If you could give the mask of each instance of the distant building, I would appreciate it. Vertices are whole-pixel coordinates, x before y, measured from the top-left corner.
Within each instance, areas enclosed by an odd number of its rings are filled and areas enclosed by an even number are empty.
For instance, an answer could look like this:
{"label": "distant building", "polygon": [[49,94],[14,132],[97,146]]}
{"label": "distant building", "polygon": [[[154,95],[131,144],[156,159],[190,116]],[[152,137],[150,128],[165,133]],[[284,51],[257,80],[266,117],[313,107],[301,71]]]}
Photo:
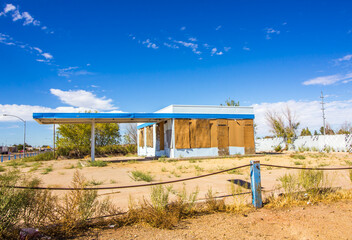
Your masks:
{"label": "distant building", "polygon": [[169,119],[162,119],[158,122],[141,124],[137,125],[138,133],[138,156],[164,156],[174,158],[208,156],[220,156],[240,154],[255,154],[253,118],[254,120],[253,107],[213,106],[171,105],[156,112],[157,113],[169,114]]}

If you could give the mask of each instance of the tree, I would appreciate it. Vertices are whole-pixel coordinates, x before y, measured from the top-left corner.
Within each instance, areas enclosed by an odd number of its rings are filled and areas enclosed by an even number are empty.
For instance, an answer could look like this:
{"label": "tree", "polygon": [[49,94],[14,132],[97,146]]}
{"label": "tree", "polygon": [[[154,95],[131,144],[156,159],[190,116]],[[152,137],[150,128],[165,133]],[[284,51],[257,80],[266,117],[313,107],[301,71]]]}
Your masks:
{"label": "tree", "polygon": [[[57,138],[56,142],[58,150],[61,149],[71,150],[75,151],[79,155],[88,150],[90,146],[91,142],[91,124],[60,124],[57,129]],[[95,125],[96,132],[96,136],[95,138],[97,147],[104,146],[119,144],[120,139],[119,126],[117,123],[99,123]]]}
{"label": "tree", "polygon": [[311,136],[312,135],[309,129],[308,128],[307,126],[305,129],[304,127],[301,131],[300,137],[301,136]]}
{"label": "tree", "polygon": [[352,127],[350,123],[346,122],[344,122],[341,126],[341,127],[337,133],[338,134],[351,134],[352,132]]}
{"label": "tree", "polygon": [[[328,123],[327,123],[325,127],[325,134],[328,135],[334,135],[335,133],[332,129]],[[322,135],[324,135],[324,129],[323,125],[320,129],[321,136]]]}
{"label": "tree", "polygon": [[288,107],[286,109],[282,111],[282,115],[279,115],[279,114],[275,112],[269,111],[266,112],[265,116],[270,128],[270,131],[277,137],[283,137],[284,140],[286,144],[286,149],[288,148],[288,144],[292,143],[293,141],[297,136],[296,132],[300,123],[297,121],[295,116]]}
{"label": "tree", "polygon": [[317,135],[319,135],[316,129],[314,132],[315,137]]}
{"label": "tree", "polygon": [[235,102],[235,101],[229,98],[230,99],[225,100],[225,104],[223,105],[224,104],[220,104],[220,106],[240,106],[240,105],[239,101]]}
{"label": "tree", "polygon": [[128,144],[138,145],[137,144],[137,124],[133,123],[131,123],[126,126],[126,133],[124,135],[124,142]]}

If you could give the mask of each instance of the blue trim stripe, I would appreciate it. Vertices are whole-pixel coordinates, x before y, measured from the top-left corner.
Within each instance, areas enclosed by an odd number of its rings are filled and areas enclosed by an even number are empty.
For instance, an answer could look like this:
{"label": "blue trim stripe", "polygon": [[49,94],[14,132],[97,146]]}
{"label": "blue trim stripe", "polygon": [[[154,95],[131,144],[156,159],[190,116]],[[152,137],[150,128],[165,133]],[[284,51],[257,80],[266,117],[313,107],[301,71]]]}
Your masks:
{"label": "blue trim stripe", "polygon": [[139,125],[138,124],[137,129],[139,129],[149,126],[156,124],[154,123],[145,123],[143,124]]}
{"label": "blue trim stripe", "polygon": [[121,119],[170,119],[174,118],[179,119],[191,118],[198,119],[254,119],[254,114],[204,114],[182,113],[33,113],[33,119],[39,119],[37,120],[44,119],[116,119],[114,120]]}

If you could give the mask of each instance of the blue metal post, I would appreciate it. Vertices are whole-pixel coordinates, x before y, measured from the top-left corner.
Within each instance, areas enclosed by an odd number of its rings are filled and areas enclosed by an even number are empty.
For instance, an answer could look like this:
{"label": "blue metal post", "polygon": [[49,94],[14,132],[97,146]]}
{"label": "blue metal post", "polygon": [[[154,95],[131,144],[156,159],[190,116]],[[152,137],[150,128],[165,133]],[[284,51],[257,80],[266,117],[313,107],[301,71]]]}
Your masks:
{"label": "blue metal post", "polygon": [[3,162],[3,155],[1,155],[1,162]]}
{"label": "blue metal post", "polygon": [[14,161],[16,159],[16,155],[14,155]]}
{"label": "blue metal post", "polygon": [[251,177],[251,181],[252,197],[252,203],[255,208],[261,208],[262,206],[262,200],[261,185],[260,166],[260,161],[251,161],[250,173]]}
{"label": "blue metal post", "polygon": [[8,160],[11,160],[11,155],[8,155]]}

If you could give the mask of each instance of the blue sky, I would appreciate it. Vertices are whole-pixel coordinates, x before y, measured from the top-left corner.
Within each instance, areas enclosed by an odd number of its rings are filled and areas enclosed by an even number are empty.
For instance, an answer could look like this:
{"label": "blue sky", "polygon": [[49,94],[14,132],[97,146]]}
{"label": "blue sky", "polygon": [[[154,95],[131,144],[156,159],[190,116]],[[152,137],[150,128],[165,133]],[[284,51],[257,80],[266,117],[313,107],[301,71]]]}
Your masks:
{"label": "blue sky", "polygon": [[[152,112],[171,104],[219,105],[229,97],[239,101],[244,106],[254,106],[259,135],[265,135],[269,132],[263,116],[267,110],[280,111],[287,106],[292,109],[303,127],[307,126],[317,130],[322,124],[319,98],[321,89],[326,96],[327,120],[335,129],[346,121],[352,122],[352,69],[352,1],[104,1],[6,1],[0,0],[0,81],[2,88],[0,96],[0,113],[15,114],[28,120],[28,143],[34,145],[51,143],[52,126],[42,126],[32,120],[32,112],[71,112],[95,109],[104,112],[116,111],[133,112]],[[21,143],[23,129],[21,123],[9,117],[0,117],[0,144]]]}

